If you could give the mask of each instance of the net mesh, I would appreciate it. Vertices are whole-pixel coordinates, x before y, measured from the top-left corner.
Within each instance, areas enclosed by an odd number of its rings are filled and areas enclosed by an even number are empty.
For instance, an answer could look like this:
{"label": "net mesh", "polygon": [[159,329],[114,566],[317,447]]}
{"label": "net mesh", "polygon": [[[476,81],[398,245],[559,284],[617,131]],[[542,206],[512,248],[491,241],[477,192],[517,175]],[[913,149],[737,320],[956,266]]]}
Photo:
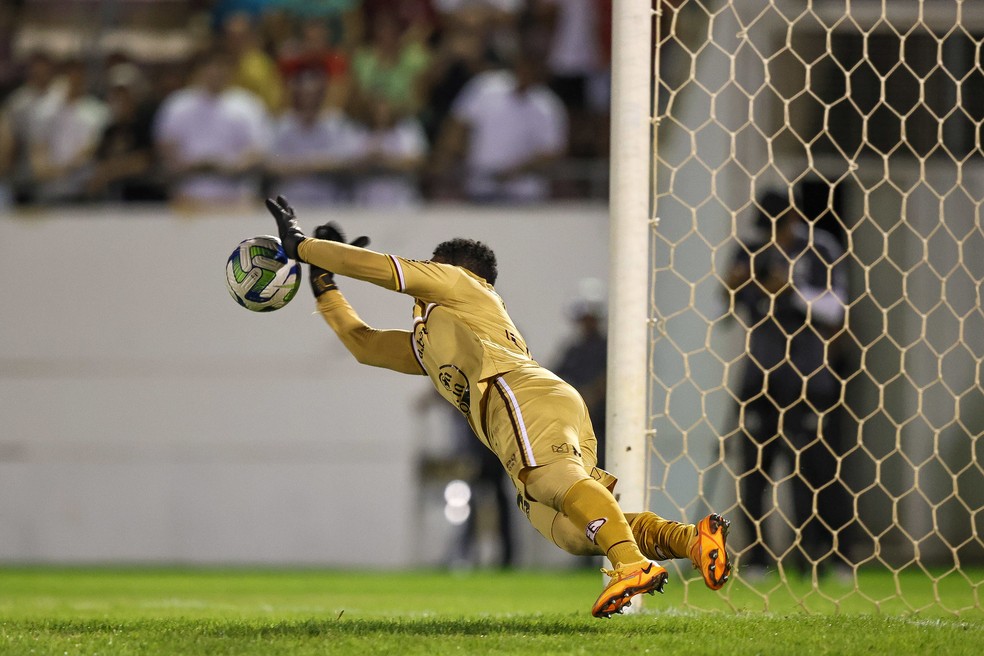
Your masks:
{"label": "net mesh", "polygon": [[[860,599],[875,608],[922,609],[926,597],[908,594],[909,584],[927,589],[933,605],[954,613],[980,608],[984,535],[984,314],[981,304],[984,258],[981,206],[984,195],[984,9],[973,2],[678,0],[654,3],[653,156],[650,406],[647,505],[664,516],[691,521],[712,509],[733,519],[730,539],[739,569],[724,595],[754,595],[766,610],[778,595],[793,596],[807,611]],[[883,572],[892,582],[885,592],[868,592],[858,582],[865,571]],[[686,582],[688,602],[699,608],[704,597],[690,593],[693,577]],[[953,603],[945,590],[971,591]]]}

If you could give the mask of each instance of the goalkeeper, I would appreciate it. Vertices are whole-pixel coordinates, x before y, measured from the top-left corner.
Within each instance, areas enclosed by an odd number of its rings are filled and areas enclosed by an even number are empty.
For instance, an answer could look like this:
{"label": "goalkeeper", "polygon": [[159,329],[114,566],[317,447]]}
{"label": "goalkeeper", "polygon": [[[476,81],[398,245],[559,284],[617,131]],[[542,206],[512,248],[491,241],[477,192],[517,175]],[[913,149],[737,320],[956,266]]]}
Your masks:
{"label": "goalkeeper", "polygon": [[[498,271],[493,251],[479,241],[455,239],[438,244],[430,261],[417,261],[366,250],[367,237],[346,245],[339,229],[331,223],[316,228],[314,240],[301,232],[293,211],[283,197],[267,201],[288,257],[311,264],[311,283],[320,313],[358,362],[406,373],[429,376],[438,392],[464,415],[478,439],[497,455],[517,489],[519,506],[539,533],[572,555],[605,555],[612,564],[611,580],[592,607],[592,615],[605,618],[621,611],[635,594],[661,592],[668,572],[652,560],[689,558],[712,590],[727,582],[731,567],[724,543],[729,523],[718,515],[708,515],[696,525],[667,521],[650,512],[623,514],[611,492],[617,479],[597,466],[596,440],[584,402],[572,387],[534,361],[493,286]],[[415,298],[412,330],[377,330],[364,323],[336,286],[334,274],[362,280]]]}

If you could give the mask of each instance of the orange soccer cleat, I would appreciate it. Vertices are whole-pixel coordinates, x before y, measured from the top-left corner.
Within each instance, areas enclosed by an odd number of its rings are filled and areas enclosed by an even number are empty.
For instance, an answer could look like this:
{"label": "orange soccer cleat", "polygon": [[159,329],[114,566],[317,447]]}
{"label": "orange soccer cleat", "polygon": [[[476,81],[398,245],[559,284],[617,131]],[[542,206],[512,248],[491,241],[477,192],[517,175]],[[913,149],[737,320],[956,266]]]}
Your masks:
{"label": "orange soccer cleat", "polygon": [[607,618],[616,613],[621,613],[624,608],[631,605],[630,599],[637,594],[662,592],[668,577],[667,571],[659,565],[651,561],[645,561],[624,565],[619,564],[614,570],[602,570],[612,579],[593,605],[592,612],[593,617]]}
{"label": "orange soccer cleat", "polygon": [[732,570],[732,566],[726,548],[726,539],[731,522],[718,514],[710,514],[701,520],[697,525],[697,534],[690,549],[689,555],[695,568],[700,571],[708,588],[718,591],[728,580]]}

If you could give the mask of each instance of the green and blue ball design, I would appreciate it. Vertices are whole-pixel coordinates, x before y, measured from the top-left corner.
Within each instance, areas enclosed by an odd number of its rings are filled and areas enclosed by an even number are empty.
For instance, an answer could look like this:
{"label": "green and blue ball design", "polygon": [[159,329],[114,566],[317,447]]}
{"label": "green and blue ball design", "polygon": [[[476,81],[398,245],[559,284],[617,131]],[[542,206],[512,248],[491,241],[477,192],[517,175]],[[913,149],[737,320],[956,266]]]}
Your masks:
{"label": "green and blue ball design", "polygon": [[233,298],[242,306],[252,311],[267,312],[282,308],[295,296],[300,283],[300,268],[298,264],[289,260],[279,239],[272,236],[257,236],[242,241],[231,254],[228,260],[226,270],[228,288]]}

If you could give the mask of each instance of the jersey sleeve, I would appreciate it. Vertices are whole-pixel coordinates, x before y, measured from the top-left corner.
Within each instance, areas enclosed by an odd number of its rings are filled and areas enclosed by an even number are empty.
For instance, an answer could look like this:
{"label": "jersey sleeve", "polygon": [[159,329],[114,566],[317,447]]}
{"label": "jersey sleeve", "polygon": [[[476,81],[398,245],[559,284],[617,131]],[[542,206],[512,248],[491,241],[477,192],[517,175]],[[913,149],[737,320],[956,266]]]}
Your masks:
{"label": "jersey sleeve", "polygon": [[385,368],[402,373],[422,375],[425,373],[414,352],[412,342],[412,332],[404,330],[377,330],[365,324],[341,293],[334,289],[322,295],[318,301],[318,308],[323,317],[349,351],[360,363]]}
{"label": "jersey sleeve", "polygon": [[298,254],[302,260],[337,274],[365,281],[392,290],[400,291],[392,256],[338,242],[313,239],[303,240],[298,248]]}
{"label": "jersey sleeve", "polygon": [[385,288],[410,295],[425,302],[455,303],[454,288],[468,276],[459,267],[427,261],[411,260],[392,255],[380,253],[335,242],[312,239],[306,239],[299,246],[299,256],[305,261],[338,274],[372,283]]}
{"label": "jersey sleeve", "polygon": [[427,303],[438,303],[443,305],[454,306],[458,304],[459,296],[456,292],[458,285],[468,277],[459,267],[427,261],[410,260],[390,255],[396,279],[396,291],[402,292]]}

